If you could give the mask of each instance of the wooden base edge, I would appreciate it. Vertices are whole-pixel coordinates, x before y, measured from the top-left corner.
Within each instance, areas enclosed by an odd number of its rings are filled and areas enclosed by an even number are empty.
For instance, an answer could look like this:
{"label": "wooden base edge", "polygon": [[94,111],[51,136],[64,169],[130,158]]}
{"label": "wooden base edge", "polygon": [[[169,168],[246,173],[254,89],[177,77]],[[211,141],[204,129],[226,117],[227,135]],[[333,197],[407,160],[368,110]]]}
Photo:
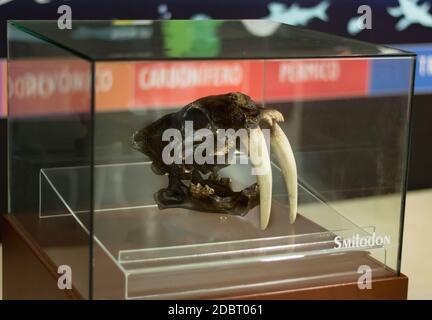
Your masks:
{"label": "wooden base edge", "polygon": [[[57,267],[54,263],[37,244],[15,218],[11,215],[3,215],[2,231],[3,237],[3,298],[10,300],[43,299],[79,300],[84,298],[75,288],[71,290],[60,290],[57,286]],[[219,297],[222,299],[287,300],[353,300],[357,299],[364,300],[407,300],[408,278],[404,275],[398,276],[381,278],[372,280],[372,289],[359,289],[357,283],[341,283],[330,285],[296,289],[276,292],[256,293],[234,296]]]}
{"label": "wooden base edge", "polygon": [[399,276],[389,277],[372,280],[372,288],[360,290],[357,283],[340,283],[331,285],[305,288],[259,294],[253,294],[225,297],[222,299],[255,300],[257,299],[262,300],[406,300],[408,289],[408,278],[402,274]]}
{"label": "wooden base edge", "polygon": [[2,220],[3,252],[3,299],[8,300],[78,300],[83,299],[81,295],[74,287],[70,290],[60,290],[57,285],[58,278],[57,267],[41,248],[37,244],[12,215],[5,214]]}

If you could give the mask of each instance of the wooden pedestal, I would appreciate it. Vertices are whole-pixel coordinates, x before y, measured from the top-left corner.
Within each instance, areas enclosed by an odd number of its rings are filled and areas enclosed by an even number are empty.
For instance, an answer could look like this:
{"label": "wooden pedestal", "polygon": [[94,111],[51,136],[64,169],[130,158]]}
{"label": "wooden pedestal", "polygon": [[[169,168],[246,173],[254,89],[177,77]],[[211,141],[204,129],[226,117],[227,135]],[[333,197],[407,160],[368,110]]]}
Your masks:
{"label": "wooden pedestal", "polygon": [[[3,215],[3,293],[4,299],[83,299],[83,295],[75,288],[68,290],[59,290],[57,286],[58,273],[56,265],[32,238],[21,225],[19,221],[11,215]],[[269,292],[257,294],[253,292],[239,296],[220,297],[226,299],[396,299],[401,300],[407,298],[408,278],[402,275],[398,277],[392,276],[374,279],[371,290],[362,290],[358,289],[357,283],[339,283],[322,286],[315,286],[285,290],[278,292]]]}

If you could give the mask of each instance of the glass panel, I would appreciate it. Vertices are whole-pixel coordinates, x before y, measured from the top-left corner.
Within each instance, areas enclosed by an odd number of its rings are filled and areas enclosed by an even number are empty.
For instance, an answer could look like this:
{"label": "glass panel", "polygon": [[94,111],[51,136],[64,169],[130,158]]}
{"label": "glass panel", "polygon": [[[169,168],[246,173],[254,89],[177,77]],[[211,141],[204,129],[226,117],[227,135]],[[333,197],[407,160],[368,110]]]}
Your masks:
{"label": "glass panel", "polygon": [[276,22],[261,20],[164,20],[158,21],[137,20],[133,21],[73,21],[73,28],[69,30],[60,30],[57,26],[57,21],[20,21],[14,22],[21,27],[30,30],[40,37],[49,39],[61,46],[94,60],[158,60],[211,58],[216,59],[248,59],[281,58],[330,57],[340,56],[345,57],[380,55],[384,56],[391,55],[397,56],[405,53],[401,51],[381,46],[304,29],[297,28]]}
{"label": "glass panel", "polygon": [[[321,199],[349,220],[359,226],[374,225],[376,236],[389,237],[390,241],[387,245],[387,265],[399,273],[399,260],[401,220],[404,210],[405,186],[408,136],[409,132],[409,114],[411,79],[413,64],[413,58],[321,59],[267,61],[266,66],[266,97],[267,107],[274,108],[284,114],[285,122],[281,125],[291,142],[296,156],[299,175],[303,183]],[[326,214],[322,211],[322,220],[327,222],[328,230],[334,229]],[[369,87],[365,86],[365,77],[369,77]]]}
{"label": "glass panel", "polygon": [[[360,266],[369,265],[373,277],[389,276],[399,272],[401,234],[404,206],[413,64],[414,56],[396,50],[270,22],[212,20],[208,21],[75,21],[72,31],[58,30],[55,22],[18,22],[10,44],[11,106],[10,128],[11,192],[11,209],[35,235],[57,264],[73,264],[75,280],[91,285],[76,284],[85,297],[100,299],[178,298],[214,297],[331,284],[340,281],[358,281]],[[199,154],[208,160],[234,149],[234,163],[198,163],[195,151],[191,163],[186,144],[191,142],[196,149],[207,135],[193,142],[186,133],[188,121],[192,121],[195,134],[200,129],[212,129],[216,134],[224,129],[246,130],[247,146],[236,140],[204,150]],[[177,150],[182,151],[179,164],[165,162]],[[182,142],[162,138],[175,128]],[[255,171],[263,158],[268,170],[262,176]],[[298,174],[296,180],[289,150],[292,146]],[[290,195],[296,187],[298,191],[298,209]],[[167,145],[177,146],[167,153]],[[259,124],[262,134],[255,130]]]}
{"label": "glass panel", "polygon": [[[9,190],[10,194],[9,209],[28,232],[31,237],[58,266],[67,265],[72,269],[72,285],[83,298],[90,298],[90,256],[89,235],[68,212],[61,198],[50,196],[52,188],[44,173],[46,169],[69,166],[83,166],[90,169],[92,132],[91,119],[91,64],[62,49],[9,25],[9,61],[8,68],[9,84]],[[79,200],[79,208],[85,211],[88,220],[91,206],[90,195],[90,175],[78,177],[67,186],[69,195]]]}
{"label": "glass panel", "polygon": [[[240,288],[269,289],[284,285],[293,287],[310,283],[323,284],[343,278],[356,282],[358,267],[365,264],[369,265],[375,277],[394,274],[397,267],[401,207],[408,126],[408,113],[412,58],[397,59],[397,72],[400,79],[399,84],[388,84],[384,93],[365,98],[369,91],[365,77],[369,77],[370,65],[380,63],[368,59],[247,60],[152,62],[97,62],[96,128],[95,158],[98,164],[95,171],[95,241],[110,258],[111,272],[121,275],[111,281],[125,282],[114,296],[133,299],[137,298],[214,296],[239,292]],[[158,191],[168,186],[169,177],[155,174],[149,157],[133,150],[130,141],[133,133],[199,98],[229,92],[243,92],[265,107],[280,110],[286,121],[280,124],[293,146],[299,174],[299,204],[297,222],[290,224],[288,215],[289,205],[284,179],[275,156],[271,154],[273,183],[271,218],[267,228],[261,231],[259,207],[255,207],[242,217],[179,208],[159,209],[155,197]],[[256,182],[250,166],[237,164],[221,170],[240,191]],[[266,267],[275,278],[258,277],[258,271],[268,259],[282,262]],[[95,260],[95,280],[107,266]],[[321,260],[339,267],[332,270],[315,266]],[[393,194],[384,206],[375,196]],[[383,66],[379,75],[386,80],[391,68]],[[107,293],[95,288],[95,297],[107,298]],[[354,111],[357,115],[356,124],[347,126]],[[389,166],[384,168],[382,157],[387,157]],[[374,129],[366,132],[364,128],[371,123]],[[372,207],[365,213],[364,202]],[[338,248],[336,237],[345,245]],[[212,275],[212,282],[205,276],[209,271]],[[169,288],[162,285],[168,278]],[[381,214],[389,218],[382,221]],[[372,185],[363,187],[364,182]]]}
{"label": "glass panel", "polygon": [[[149,162],[96,165],[95,172],[94,286],[94,298],[109,298],[194,297],[199,294],[236,293],[247,287],[272,289],[280,285],[304,284],[314,278],[314,284],[326,283],[330,280],[356,278],[358,263],[368,261],[369,255],[375,259],[371,266],[375,276],[389,275],[386,269],[386,248],[381,244],[369,243],[359,248],[351,247],[335,248],[335,238],[350,239],[355,236],[368,237],[376,231],[369,227],[360,228],[317,198],[301,185],[299,192],[299,211],[301,215],[293,226],[289,223],[283,196],[275,196],[272,211],[272,224],[263,232],[259,227],[258,208],[253,209],[246,217],[228,216],[212,213],[201,213],[184,209],[159,210],[152,195],[167,184],[167,177],[154,175]],[[55,220],[60,215],[73,217],[84,230],[88,231],[88,213],[80,207],[80,195],[70,192],[78,181],[86,180],[89,174],[88,166],[78,167],[52,168],[42,170],[42,183],[47,186],[41,199],[41,217]],[[330,262],[332,256],[340,260],[337,268],[330,267],[319,270],[315,266],[319,258]],[[237,182],[246,178],[245,169],[239,166],[233,166],[230,176]],[[263,264],[272,260],[272,280],[262,273]],[[278,178],[274,188],[279,190],[284,188],[282,179]],[[276,177],[281,175],[278,168],[274,166],[272,174]],[[220,286],[224,281],[231,284],[228,288]],[[142,180],[152,187],[142,188]],[[211,281],[204,275],[212,271]],[[251,181],[243,181],[245,186]],[[213,270],[221,270],[217,275]],[[353,260],[347,265],[349,258]]]}

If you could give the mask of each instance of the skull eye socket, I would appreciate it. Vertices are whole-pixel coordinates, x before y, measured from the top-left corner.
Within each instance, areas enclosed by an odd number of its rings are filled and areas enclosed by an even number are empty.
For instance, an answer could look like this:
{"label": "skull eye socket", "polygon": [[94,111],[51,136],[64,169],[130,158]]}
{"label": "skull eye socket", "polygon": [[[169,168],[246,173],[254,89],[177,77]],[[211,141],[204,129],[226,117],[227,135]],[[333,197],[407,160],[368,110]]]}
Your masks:
{"label": "skull eye socket", "polygon": [[209,125],[209,121],[207,115],[201,110],[197,108],[190,108],[184,115],[184,121],[192,121],[193,123],[194,130],[197,130],[203,128],[207,128]]}

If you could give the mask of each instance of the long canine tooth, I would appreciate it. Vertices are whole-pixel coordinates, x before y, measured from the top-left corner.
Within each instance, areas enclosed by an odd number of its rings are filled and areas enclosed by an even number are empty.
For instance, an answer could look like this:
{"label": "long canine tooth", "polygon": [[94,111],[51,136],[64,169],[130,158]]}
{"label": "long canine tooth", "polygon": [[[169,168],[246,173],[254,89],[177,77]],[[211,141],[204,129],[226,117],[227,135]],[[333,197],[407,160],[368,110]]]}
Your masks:
{"label": "long canine tooth", "polygon": [[266,229],[268,225],[270,217],[272,194],[272,175],[270,157],[263,133],[260,127],[250,130],[249,145],[249,155],[254,173],[257,177],[260,195],[260,226],[262,230]]}
{"label": "long canine tooth", "polygon": [[289,204],[289,220],[291,224],[295,222],[297,214],[298,198],[297,173],[297,168],[295,159],[294,154],[288,139],[284,132],[276,122],[274,122],[271,130],[272,134],[271,139],[271,146],[274,151],[278,162],[283,174],[288,194]]}

